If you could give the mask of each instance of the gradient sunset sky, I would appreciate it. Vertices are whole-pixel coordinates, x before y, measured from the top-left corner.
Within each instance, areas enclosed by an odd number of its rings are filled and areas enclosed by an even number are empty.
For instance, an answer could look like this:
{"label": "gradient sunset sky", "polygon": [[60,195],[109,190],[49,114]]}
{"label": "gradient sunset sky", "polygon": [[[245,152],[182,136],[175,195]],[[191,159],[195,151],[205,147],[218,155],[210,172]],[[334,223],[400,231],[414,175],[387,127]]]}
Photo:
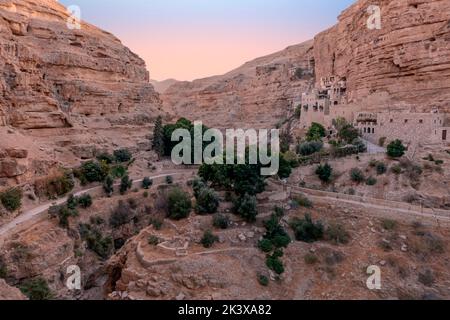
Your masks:
{"label": "gradient sunset sky", "polygon": [[252,59],[281,50],[290,45],[301,43],[334,24],[340,12],[354,2],[354,0],[60,0],[65,6],[78,5],[81,9],[82,19],[113,33],[127,46],[145,60],[152,79],[161,80],[172,78],[179,80],[190,80],[225,73]]}

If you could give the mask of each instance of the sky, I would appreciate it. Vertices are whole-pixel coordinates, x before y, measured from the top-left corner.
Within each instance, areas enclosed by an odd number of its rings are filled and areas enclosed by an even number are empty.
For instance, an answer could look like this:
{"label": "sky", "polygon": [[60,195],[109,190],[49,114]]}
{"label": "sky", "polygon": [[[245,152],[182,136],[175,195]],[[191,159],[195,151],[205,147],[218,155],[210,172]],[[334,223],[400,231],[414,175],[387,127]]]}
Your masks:
{"label": "sky", "polygon": [[152,79],[161,80],[172,78],[179,80],[191,80],[225,73],[253,59],[282,50],[287,47],[311,39],[318,33],[335,24],[339,13],[352,4],[355,0],[59,0],[65,5],[79,5],[82,19],[114,34],[127,46],[145,60]]}

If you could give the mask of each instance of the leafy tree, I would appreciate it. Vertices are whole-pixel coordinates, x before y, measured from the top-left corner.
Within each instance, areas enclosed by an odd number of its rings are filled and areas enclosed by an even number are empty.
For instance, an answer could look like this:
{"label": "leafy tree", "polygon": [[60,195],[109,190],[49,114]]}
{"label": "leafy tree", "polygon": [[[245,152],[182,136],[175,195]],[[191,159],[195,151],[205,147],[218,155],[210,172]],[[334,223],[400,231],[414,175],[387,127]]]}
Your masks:
{"label": "leafy tree", "polygon": [[207,232],[206,230],[201,240],[201,244],[206,248],[211,248],[214,244],[214,243],[219,241],[219,238],[213,234],[209,229]]}
{"label": "leafy tree", "polygon": [[153,185],[153,180],[148,177],[145,177],[142,182],[142,187],[147,190]]}
{"label": "leafy tree", "polygon": [[381,162],[377,162],[376,166],[376,170],[378,175],[382,175],[386,173],[388,169],[385,163]]}
{"label": "leafy tree", "polygon": [[353,182],[360,183],[364,181],[365,179],[364,173],[358,168],[353,168],[350,173],[351,179]]}
{"label": "leafy tree", "polygon": [[314,223],[310,215],[306,214],[304,219],[293,219],[290,224],[295,234],[296,240],[304,242],[311,243],[322,239],[324,235],[324,227],[321,222]]}
{"label": "leafy tree", "polygon": [[394,158],[398,158],[402,157],[407,149],[403,144],[402,141],[397,139],[397,140],[391,142],[387,147],[387,152],[388,156]]}
{"label": "leafy tree", "polygon": [[215,214],[213,218],[213,226],[219,229],[227,229],[230,225],[230,221],[229,217],[223,214],[217,213],[219,214]]}
{"label": "leafy tree", "polygon": [[279,166],[278,175],[281,179],[285,179],[289,178],[292,173],[292,169],[291,164],[290,162],[286,160],[284,155],[280,155],[279,160]]}
{"label": "leafy tree", "polygon": [[103,188],[106,194],[110,197],[114,191],[114,186],[113,188],[114,182],[114,178],[110,175],[108,175],[105,179],[104,183],[103,184]]}
{"label": "leafy tree", "polygon": [[162,123],[162,117],[158,116],[155,122],[152,145],[153,150],[155,151],[159,158],[163,157],[165,153],[164,139],[164,129]]}
{"label": "leafy tree", "polygon": [[359,131],[354,126],[350,124],[347,124],[341,128],[338,133],[339,138],[348,143],[351,143],[356,140],[359,136]]}
{"label": "leafy tree", "polygon": [[297,151],[300,155],[304,156],[308,156],[320,151],[323,147],[323,143],[320,141],[307,141],[303,143],[302,143],[297,147]]}
{"label": "leafy tree", "polygon": [[132,184],[133,182],[129,177],[128,175],[124,175],[126,176],[122,177],[120,187],[120,192],[122,195],[126,193],[128,190],[132,188]]}
{"label": "leafy tree", "polygon": [[188,217],[192,209],[192,204],[190,196],[179,188],[174,188],[169,192],[168,197],[168,218],[175,220],[180,220]]}
{"label": "leafy tree", "polygon": [[219,196],[212,189],[208,188],[203,188],[198,194],[196,205],[195,209],[198,214],[213,214],[217,212],[220,203],[219,198]]}
{"label": "leafy tree", "polygon": [[330,182],[333,170],[331,166],[327,163],[323,165],[319,165],[317,169],[316,168],[316,173],[319,178],[321,181],[326,183]]}
{"label": "leafy tree", "polygon": [[22,204],[22,190],[19,188],[10,188],[5,191],[0,193],[0,200],[3,205],[9,212],[13,212],[20,208]]}
{"label": "leafy tree", "polygon": [[81,182],[84,183],[100,182],[104,180],[107,174],[107,172],[104,167],[100,163],[92,161],[89,161],[82,164],[81,168],[78,169],[76,173]]}
{"label": "leafy tree", "polygon": [[86,208],[87,208],[91,207],[93,202],[92,198],[90,194],[86,194],[81,196],[78,198],[78,203],[81,207]]}
{"label": "leafy tree", "polygon": [[233,209],[234,213],[240,216],[249,222],[253,222],[256,221],[256,217],[258,213],[257,208],[257,202],[256,197],[248,194],[244,194],[246,195],[240,197],[235,200]]}
{"label": "leafy tree", "polygon": [[326,129],[321,124],[313,122],[307,133],[307,140],[310,141],[319,141],[324,137],[326,136]]}
{"label": "leafy tree", "polygon": [[127,149],[124,148],[124,149],[115,150],[114,153],[114,157],[117,162],[122,163],[127,162],[131,160],[132,156],[131,152]]}
{"label": "leafy tree", "polygon": [[272,255],[268,255],[266,260],[266,264],[268,268],[272,270],[279,275],[283,274],[285,270],[284,266],[281,260],[280,259],[283,255],[283,251],[281,250],[276,250]]}
{"label": "leafy tree", "polygon": [[115,157],[109,153],[105,152],[97,156],[97,160],[101,162],[103,161],[108,164],[113,164],[111,163],[115,162]]}
{"label": "leafy tree", "polygon": [[113,228],[117,228],[121,226],[129,223],[133,218],[135,214],[134,210],[133,210],[127,202],[120,200],[117,207],[112,213],[110,219],[110,224]]}

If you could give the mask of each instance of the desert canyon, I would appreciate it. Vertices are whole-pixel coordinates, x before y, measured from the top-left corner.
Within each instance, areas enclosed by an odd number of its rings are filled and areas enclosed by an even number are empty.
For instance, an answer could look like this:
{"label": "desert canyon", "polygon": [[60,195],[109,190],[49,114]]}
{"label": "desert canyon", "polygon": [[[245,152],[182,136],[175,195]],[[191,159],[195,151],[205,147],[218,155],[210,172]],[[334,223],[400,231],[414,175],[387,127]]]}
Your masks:
{"label": "desert canyon", "polygon": [[[21,206],[12,210],[0,202],[0,299],[28,299],[26,284],[38,279],[51,291],[51,299],[108,299],[113,300],[190,299],[450,299],[450,0],[358,0],[338,17],[338,23],[311,40],[249,62],[225,74],[187,82],[171,80],[161,83],[152,80],[143,60],[111,34],[83,21],[80,29],[67,28],[69,14],[64,6],[53,0],[0,0],[0,197],[20,188]],[[176,166],[168,159],[161,159],[152,145],[157,118],[167,125],[180,119],[201,120],[209,128],[278,128],[290,137],[289,152],[297,164],[288,178],[269,178],[265,190],[257,195],[258,216],[252,224],[231,212],[233,205],[227,190],[216,190],[220,200],[217,213],[228,218],[228,228],[213,229],[217,238],[212,248],[201,245],[206,231],[212,229],[213,216],[191,213],[187,219],[176,220],[165,218],[161,195],[175,185],[193,197],[192,184],[199,172],[196,166]],[[366,150],[337,157],[329,154],[307,157],[297,152],[311,125],[320,123],[331,137],[336,136],[336,121],[339,117],[354,125],[367,145]],[[259,249],[275,205],[286,212],[279,222],[293,240],[284,250],[282,275],[267,267],[266,254]],[[101,171],[105,163],[118,172],[125,167],[132,181],[126,192],[104,193],[102,182],[82,175],[83,163],[98,164]],[[307,213],[327,229],[345,235],[314,242],[298,241],[292,222]],[[62,226],[52,214],[52,208],[71,201],[69,194],[93,196],[91,205],[79,208]],[[368,290],[366,267],[377,264],[383,271],[383,289]],[[366,26],[368,6],[375,4],[382,9],[382,29],[369,30]],[[81,269],[82,287],[75,291],[67,287],[67,267],[76,265]],[[407,147],[404,156],[397,160],[386,155],[386,144],[399,138]],[[333,169],[332,183],[325,183],[316,176],[316,167],[326,161]],[[117,165],[104,155],[114,154],[118,158],[127,149],[126,165]],[[144,177],[151,177],[152,185],[142,188]],[[366,179],[356,180],[355,167]],[[323,143],[331,149],[333,137]]]}

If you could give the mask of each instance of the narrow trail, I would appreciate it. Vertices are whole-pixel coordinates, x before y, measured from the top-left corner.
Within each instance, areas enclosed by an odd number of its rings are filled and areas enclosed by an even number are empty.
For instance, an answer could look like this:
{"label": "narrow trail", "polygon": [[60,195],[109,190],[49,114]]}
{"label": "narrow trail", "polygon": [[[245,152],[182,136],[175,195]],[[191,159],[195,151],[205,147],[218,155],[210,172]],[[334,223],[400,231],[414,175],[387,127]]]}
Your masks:
{"label": "narrow trail", "polygon": [[[4,236],[9,234],[11,231],[47,211],[51,206],[64,204],[68,200],[68,196],[66,196],[57,200],[48,202],[32,209],[28,210],[21,214],[11,221],[0,227],[0,238],[4,237]],[[160,174],[153,176],[148,177],[153,180],[163,178],[170,176],[174,177],[182,175],[188,175],[194,171],[186,170],[182,171],[175,171]],[[100,185],[74,193],[74,196],[79,196],[94,193],[103,190],[103,186]],[[142,183],[143,179],[137,179],[133,181],[133,185]],[[115,183],[114,187],[120,186],[120,183]]]}

